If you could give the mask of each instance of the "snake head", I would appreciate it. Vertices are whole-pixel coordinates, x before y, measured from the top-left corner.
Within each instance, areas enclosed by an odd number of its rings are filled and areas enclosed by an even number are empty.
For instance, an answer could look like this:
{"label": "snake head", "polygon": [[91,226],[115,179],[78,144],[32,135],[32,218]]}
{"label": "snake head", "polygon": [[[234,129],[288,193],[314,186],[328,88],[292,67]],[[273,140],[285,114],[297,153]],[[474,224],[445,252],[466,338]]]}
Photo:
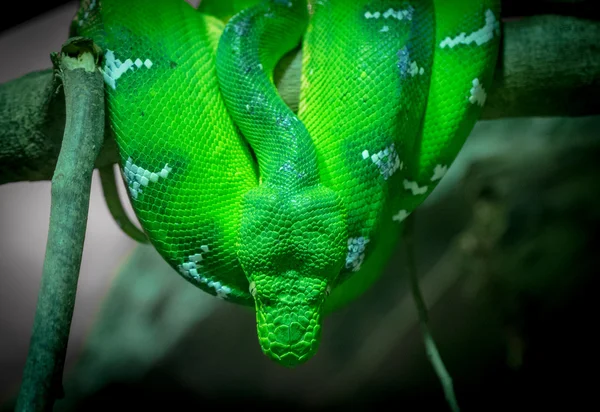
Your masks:
{"label": "snake head", "polygon": [[322,314],[324,303],[345,261],[347,242],[347,229],[345,212],[337,195],[326,187],[314,186],[297,191],[282,191],[278,189],[259,186],[246,194],[242,206],[242,217],[238,258],[249,282],[250,290],[255,302],[258,338],[263,352],[270,358],[287,367],[293,367],[310,359],[317,349],[320,341]]}

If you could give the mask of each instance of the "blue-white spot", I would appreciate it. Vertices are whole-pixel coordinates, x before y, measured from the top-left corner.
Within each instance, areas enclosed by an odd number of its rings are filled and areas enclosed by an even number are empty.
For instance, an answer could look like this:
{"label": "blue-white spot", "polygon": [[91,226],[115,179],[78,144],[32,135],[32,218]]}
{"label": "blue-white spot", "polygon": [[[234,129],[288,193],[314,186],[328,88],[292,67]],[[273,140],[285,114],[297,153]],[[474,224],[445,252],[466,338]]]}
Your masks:
{"label": "blue-white spot", "polygon": [[370,159],[378,168],[381,174],[384,178],[386,180],[392,176],[397,170],[403,168],[399,156],[395,148],[395,144],[392,143],[391,145],[371,155],[367,149],[362,152],[362,156],[364,160]]}
{"label": "blue-white spot", "polygon": [[362,237],[355,238],[348,238],[348,253],[346,259],[345,267],[355,272],[359,271],[362,264],[365,258],[365,254],[366,244],[369,243],[369,239]]}

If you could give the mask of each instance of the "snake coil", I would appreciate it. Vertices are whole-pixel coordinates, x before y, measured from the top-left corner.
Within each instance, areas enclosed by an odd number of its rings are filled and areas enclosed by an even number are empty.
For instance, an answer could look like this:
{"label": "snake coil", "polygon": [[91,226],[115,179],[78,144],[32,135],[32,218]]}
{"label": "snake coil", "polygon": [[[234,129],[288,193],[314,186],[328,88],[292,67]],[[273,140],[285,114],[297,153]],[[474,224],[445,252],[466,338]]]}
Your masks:
{"label": "snake coil", "polygon": [[[255,307],[259,342],[265,355],[286,366],[295,366],[311,358],[318,349],[323,316],[355,299],[377,279],[401,234],[403,220],[432,192],[451,164],[480,115],[494,71],[500,35],[499,0],[284,0],[246,1],[252,5],[236,12],[226,24],[207,12],[212,0],[205,0],[198,11],[181,0],[84,0],[73,22],[72,33],[92,38],[104,51],[102,70],[105,82],[109,122],[119,148],[121,171],[133,208],[148,239],[170,265],[193,285],[224,300]],[[303,54],[299,108],[296,114],[285,105],[273,83],[273,70],[282,56],[301,44]]]}

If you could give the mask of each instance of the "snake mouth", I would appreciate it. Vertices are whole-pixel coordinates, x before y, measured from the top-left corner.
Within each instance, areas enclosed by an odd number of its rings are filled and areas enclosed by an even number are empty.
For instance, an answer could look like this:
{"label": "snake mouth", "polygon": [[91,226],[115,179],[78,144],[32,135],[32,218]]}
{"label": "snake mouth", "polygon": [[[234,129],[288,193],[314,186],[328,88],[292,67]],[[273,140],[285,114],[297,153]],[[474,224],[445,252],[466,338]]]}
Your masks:
{"label": "snake mouth", "polygon": [[264,354],[281,365],[290,368],[295,367],[309,360],[317,351],[319,345],[321,332],[321,321],[320,308],[305,305],[293,306],[279,306],[274,308],[261,307],[257,301],[257,332],[260,345]]}

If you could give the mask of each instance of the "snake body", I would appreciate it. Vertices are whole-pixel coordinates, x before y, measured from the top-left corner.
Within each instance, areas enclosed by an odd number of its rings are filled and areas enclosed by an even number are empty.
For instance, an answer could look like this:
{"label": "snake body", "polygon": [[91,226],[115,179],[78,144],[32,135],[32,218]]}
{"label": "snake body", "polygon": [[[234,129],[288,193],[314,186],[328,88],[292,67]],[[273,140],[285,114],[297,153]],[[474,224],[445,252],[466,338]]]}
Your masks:
{"label": "snake body", "polygon": [[[377,279],[400,236],[403,220],[431,193],[457,154],[479,116],[492,78],[499,45],[499,2],[495,0],[285,0],[246,1],[226,23],[210,14],[217,0],[204,0],[198,11],[181,0],[84,0],[73,22],[73,32],[93,39],[104,51],[102,70],[105,81],[110,126],[120,150],[122,174],[134,209],[145,233],[164,259],[188,281],[219,298],[256,308],[258,341],[264,353],[284,366],[295,366],[311,358],[318,349],[323,316],[357,298]],[[303,52],[299,111],[296,115],[280,98],[273,83],[273,71],[280,58],[300,44]]]}

